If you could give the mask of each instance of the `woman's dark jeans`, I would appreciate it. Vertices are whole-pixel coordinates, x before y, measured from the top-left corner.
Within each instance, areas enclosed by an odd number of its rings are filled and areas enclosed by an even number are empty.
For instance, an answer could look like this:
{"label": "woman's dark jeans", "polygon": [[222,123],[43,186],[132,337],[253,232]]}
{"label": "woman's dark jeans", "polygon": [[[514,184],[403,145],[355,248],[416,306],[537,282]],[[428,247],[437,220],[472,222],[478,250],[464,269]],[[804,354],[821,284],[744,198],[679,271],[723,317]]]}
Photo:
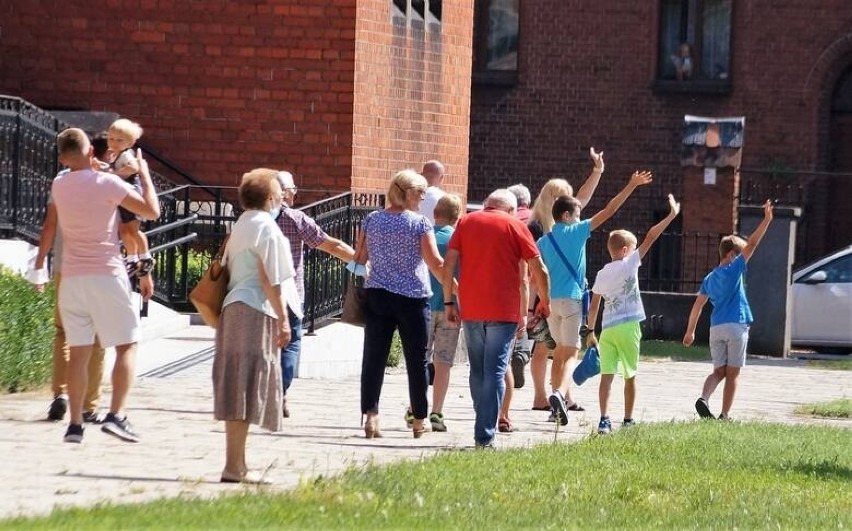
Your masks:
{"label": "woman's dark jeans", "polygon": [[423,419],[428,415],[427,391],[428,387],[427,352],[428,333],[431,316],[428,298],[410,298],[381,289],[369,288],[366,292],[366,319],[361,380],[361,413],[378,413],[380,395],[394,331],[398,329],[404,353],[409,385],[409,398],[414,418]]}

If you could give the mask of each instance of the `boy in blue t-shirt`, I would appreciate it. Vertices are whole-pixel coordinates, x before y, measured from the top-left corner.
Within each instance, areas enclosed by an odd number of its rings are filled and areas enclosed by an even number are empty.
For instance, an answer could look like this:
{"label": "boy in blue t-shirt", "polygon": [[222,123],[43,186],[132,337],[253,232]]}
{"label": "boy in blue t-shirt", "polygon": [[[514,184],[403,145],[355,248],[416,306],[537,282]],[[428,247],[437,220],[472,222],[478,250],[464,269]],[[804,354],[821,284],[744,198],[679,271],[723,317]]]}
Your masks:
{"label": "boy in blue t-shirt", "polygon": [[[450,372],[453,365],[460,335],[460,327],[448,322],[445,317],[445,307],[441,283],[430,273],[431,286],[433,295],[430,300],[431,318],[427,351],[434,368],[433,393],[433,406],[429,418],[433,432],[447,432],[442,411],[449,384]],[[434,229],[437,248],[442,257],[446,254],[449,241],[461,215],[462,203],[458,195],[446,194],[437,201],[434,210]],[[413,424],[414,416],[409,407],[404,418],[408,424]]]}
{"label": "boy in blue t-shirt", "polygon": [[705,277],[691,311],[683,343],[687,347],[694,343],[696,324],[708,299],[713,305],[710,330],[710,348],[714,370],[705,380],[701,396],[695,403],[696,412],[703,418],[713,418],[708,402],[719,383],[725,381],[720,419],[728,419],[737,387],[737,381],[741,368],[745,365],[749,326],[753,319],[745,292],[744,279],[748,261],[763,237],[773,217],[773,207],[771,201],[764,203],[764,218],[747,241],[733,234],[722,238],[719,249],[720,264]]}
{"label": "boy in blue t-shirt", "polygon": [[568,411],[585,411],[573,398],[570,388],[571,374],[581,346],[579,333],[582,319],[582,306],[586,269],[586,242],[592,233],[615,214],[636,188],[652,183],[652,174],[646,171],[633,173],[629,182],[604,208],[589,219],[581,220],[582,203],[574,197],[562,196],[555,200],[551,212],[555,223],[550,233],[543,236],[537,242],[541,255],[550,275],[551,314],[547,319],[550,332],[556,343],[551,370],[552,393],[548,399],[552,409],[553,419],[558,419],[562,426],[568,424]]}

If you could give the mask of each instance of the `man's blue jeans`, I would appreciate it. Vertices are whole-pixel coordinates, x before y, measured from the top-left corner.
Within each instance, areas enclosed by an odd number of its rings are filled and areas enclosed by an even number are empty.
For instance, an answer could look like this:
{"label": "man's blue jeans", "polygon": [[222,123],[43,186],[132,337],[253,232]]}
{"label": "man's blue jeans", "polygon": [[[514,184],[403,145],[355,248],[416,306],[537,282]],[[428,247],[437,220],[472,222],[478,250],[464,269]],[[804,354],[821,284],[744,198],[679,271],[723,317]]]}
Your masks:
{"label": "man's blue jeans", "polygon": [[291,331],[291,341],[281,349],[281,360],[283,387],[284,394],[286,395],[287,391],[291,385],[294,378],[300,355],[302,336],[302,319],[297,317],[288,307],[288,318]]}
{"label": "man's blue jeans", "polygon": [[468,350],[470,369],[469,383],[475,411],[475,442],[480,445],[490,444],[494,438],[505,387],[504,378],[508,364],[514,337],[518,326],[516,322],[478,321],[464,321],[463,323]]}

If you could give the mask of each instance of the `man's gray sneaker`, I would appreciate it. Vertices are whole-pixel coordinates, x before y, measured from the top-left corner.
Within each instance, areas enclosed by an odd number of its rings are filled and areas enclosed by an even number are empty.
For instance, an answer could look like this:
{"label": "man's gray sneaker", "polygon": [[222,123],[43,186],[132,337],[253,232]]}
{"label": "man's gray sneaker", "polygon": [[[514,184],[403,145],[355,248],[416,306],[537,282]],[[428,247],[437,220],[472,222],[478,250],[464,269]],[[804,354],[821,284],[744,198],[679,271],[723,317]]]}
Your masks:
{"label": "man's gray sneaker", "polygon": [[109,412],[104,420],[102,427],[102,431],[112,435],[126,442],[139,442],[140,438],[133,430],[126,416],[122,419],[118,419],[114,413]]}

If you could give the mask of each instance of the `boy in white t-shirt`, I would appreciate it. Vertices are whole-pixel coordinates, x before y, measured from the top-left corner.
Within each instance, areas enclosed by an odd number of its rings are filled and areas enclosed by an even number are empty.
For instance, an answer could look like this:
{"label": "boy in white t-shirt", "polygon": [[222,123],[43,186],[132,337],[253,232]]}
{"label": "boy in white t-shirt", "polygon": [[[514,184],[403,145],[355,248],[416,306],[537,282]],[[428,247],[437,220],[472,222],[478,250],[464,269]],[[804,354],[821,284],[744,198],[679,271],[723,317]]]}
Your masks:
{"label": "boy in white t-shirt", "polygon": [[650,229],[641,245],[637,248],[637,238],[630,232],[622,229],[610,232],[607,245],[612,261],[604,266],[597,274],[592,290],[593,295],[587,322],[588,344],[598,344],[594,331],[601,299],[606,301],[603,317],[601,338],[599,343],[601,374],[599,396],[601,416],[598,428],[598,434],[609,434],[612,428],[608,412],[608,405],[612,383],[620,363],[625,383],[624,390],[625,413],[622,427],[633,425],[633,410],[636,396],[635,379],[639,357],[641,337],[640,322],[646,319],[638,285],[638,271],[642,259],[657,239],[680,212],[680,204],[669,194],[668,199],[670,211],[666,217]]}

